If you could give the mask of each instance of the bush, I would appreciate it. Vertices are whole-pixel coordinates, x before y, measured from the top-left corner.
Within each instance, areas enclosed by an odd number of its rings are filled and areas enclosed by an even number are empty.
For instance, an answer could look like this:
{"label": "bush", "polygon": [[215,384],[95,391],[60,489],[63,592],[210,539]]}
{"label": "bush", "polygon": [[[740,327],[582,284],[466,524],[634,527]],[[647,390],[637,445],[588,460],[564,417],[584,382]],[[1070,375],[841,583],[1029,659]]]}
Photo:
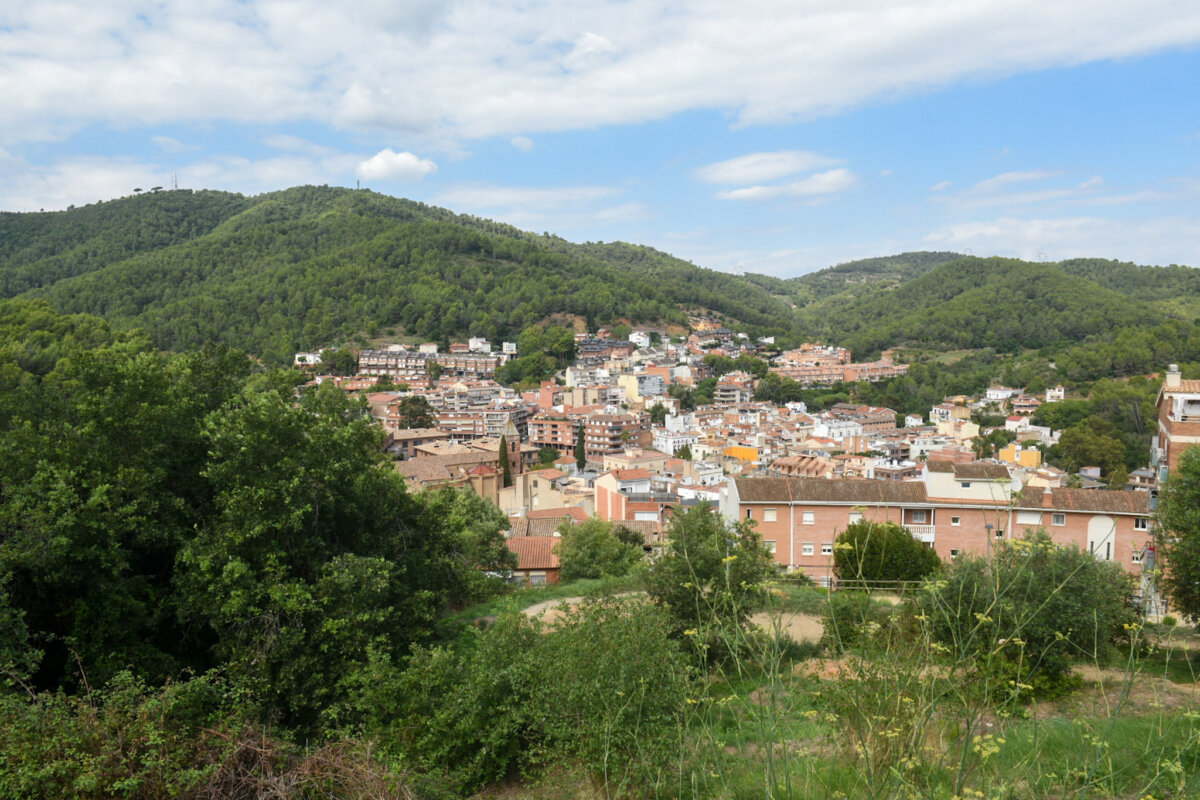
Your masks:
{"label": "bush", "polygon": [[[575,527],[564,526],[561,530],[562,538],[556,548],[561,564],[560,578],[564,583],[589,578],[616,577],[625,575],[645,556],[640,537],[635,533],[632,540],[627,536],[621,536],[611,523],[594,517]],[[628,534],[629,530],[621,528],[622,532]]]}
{"label": "bush", "polygon": [[942,563],[934,550],[918,540],[906,529],[892,523],[875,523],[861,520],[851,524],[838,537],[835,545],[834,564],[837,575],[842,581],[861,581],[869,583],[879,583],[920,581],[942,568]]}
{"label": "bush", "polygon": [[651,565],[647,580],[647,589],[651,598],[668,610],[672,621],[673,634],[687,645],[701,662],[722,663],[742,651],[746,642],[746,625],[749,615],[766,599],[765,580],[775,573],[774,560],[750,524],[743,522],[730,526],[706,502],[676,516],[669,533],[668,551]]}
{"label": "bush", "polygon": [[978,666],[990,674],[1003,672],[1014,687],[1032,686],[1036,678],[1044,677],[1049,685],[1066,678],[1075,660],[1104,660],[1114,654],[1116,644],[1127,639],[1138,618],[1133,602],[1133,578],[1115,562],[1101,561],[1075,547],[1057,546],[1043,529],[998,547],[990,564],[980,557],[959,557],[942,579],[930,582],[915,601],[919,618],[928,624],[934,637],[957,654],[975,656]]}
{"label": "bush", "polygon": [[830,594],[821,614],[823,630],[820,644],[826,651],[837,654],[860,646],[877,637],[884,628],[892,623],[895,610],[873,601],[867,592],[843,590]]}

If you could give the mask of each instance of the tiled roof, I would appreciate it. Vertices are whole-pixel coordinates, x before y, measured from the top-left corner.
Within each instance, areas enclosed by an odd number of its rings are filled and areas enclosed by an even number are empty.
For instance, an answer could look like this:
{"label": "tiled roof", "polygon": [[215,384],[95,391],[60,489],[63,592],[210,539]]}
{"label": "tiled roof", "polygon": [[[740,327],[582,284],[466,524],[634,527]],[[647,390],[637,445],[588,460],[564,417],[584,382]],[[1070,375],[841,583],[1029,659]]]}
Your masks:
{"label": "tiled roof", "polygon": [[558,569],[560,565],[559,557],[552,551],[562,539],[549,536],[520,536],[506,539],[507,548],[518,556],[518,570],[537,570]]}
{"label": "tiled roof", "polygon": [[528,512],[527,516],[532,519],[545,518],[561,519],[563,517],[570,517],[577,522],[582,522],[586,521],[588,517],[585,511],[580,507],[576,506],[566,508],[533,510]]}
{"label": "tiled roof", "polygon": [[962,464],[954,464],[954,473],[956,478],[968,480],[1009,480],[1010,474],[1007,467],[1002,465],[977,462]]}
{"label": "tiled roof", "polygon": [[653,474],[647,470],[643,469],[629,469],[625,470],[613,470],[612,474],[619,481],[628,481],[647,480],[652,478]]}
{"label": "tiled roof", "polygon": [[887,481],[811,478],[743,478],[735,479],[740,499],[744,502],[777,502],[802,501],[874,504],[927,503],[928,499],[924,484],[917,482],[897,482]]}
{"label": "tiled roof", "polygon": [[643,541],[643,545],[647,547],[654,545],[660,540],[660,535],[658,531],[658,523],[654,521],[640,520],[621,520],[613,522],[614,528],[622,527],[634,532],[641,534]]}
{"label": "tiled roof", "polygon": [[546,537],[554,537],[563,521],[564,517],[554,517],[532,518],[523,517],[512,520],[511,537],[531,537],[535,536]]}
{"label": "tiled roof", "polygon": [[1056,488],[1050,493],[1051,501],[1047,507],[1043,499],[1042,506],[1065,511],[1082,511],[1102,513],[1116,513],[1149,515],[1149,493],[1115,490],[1090,490]]}
{"label": "tiled roof", "polygon": [[1200,392],[1200,380],[1180,380],[1180,387],[1173,387],[1169,388],[1164,386],[1163,391],[1167,393],[1179,392],[1180,393],[1196,393]]}

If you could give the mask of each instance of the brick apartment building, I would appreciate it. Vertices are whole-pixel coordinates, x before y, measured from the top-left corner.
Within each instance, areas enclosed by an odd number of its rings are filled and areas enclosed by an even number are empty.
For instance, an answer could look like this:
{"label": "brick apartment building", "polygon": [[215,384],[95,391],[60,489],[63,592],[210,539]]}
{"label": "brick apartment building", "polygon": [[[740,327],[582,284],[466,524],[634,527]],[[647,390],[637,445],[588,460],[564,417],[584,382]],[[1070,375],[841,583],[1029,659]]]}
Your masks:
{"label": "brick apartment building", "polygon": [[752,519],[780,565],[790,570],[802,570],[821,583],[833,577],[833,547],[837,536],[850,524],[861,519],[876,522],[894,522],[904,526],[948,561],[966,553],[986,556],[997,542],[1021,537],[1027,529],[1044,528],[1058,543],[1075,545],[1101,559],[1116,561],[1129,571],[1140,575],[1144,554],[1153,541],[1148,493],[1137,492],[1026,487],[1017,491],[1005,466],[995,464],[931,462],[924,481],[900,482],[810,478],[742,478],[731,480],[721,492],[720,509],[730,519]]}

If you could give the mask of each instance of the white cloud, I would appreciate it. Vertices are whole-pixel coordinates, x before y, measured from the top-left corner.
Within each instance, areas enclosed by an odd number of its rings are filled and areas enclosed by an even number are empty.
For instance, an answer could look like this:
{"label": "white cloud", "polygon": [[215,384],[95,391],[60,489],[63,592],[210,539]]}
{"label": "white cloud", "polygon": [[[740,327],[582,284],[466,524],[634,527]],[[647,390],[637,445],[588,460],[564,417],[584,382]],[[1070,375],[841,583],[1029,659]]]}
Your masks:
{"label": "white cloud", "polygon": [[198,149],[196,146],[189,145],[173,137],[162,135],[151,136],[151,140],[158,148],[167,153],[176,154]]}
{"label": "white cloud", "polygon": [[929,190],[932,193],[942,192],[949,188],[952,184],[948,179],[932,185]]}
{"label": "white cloud", "polygon": [[1035,260],[1045,257],[1050,260],[1081,257],[1098,257],[1122,259],[1155,264],[1177,263],[1200,266],[1200,217],[1162,217],[1139,219],[1116,219],[1084,216],[1058,219],[1006,217],[948,225],[934,230],[923,238],[926,245],[961,250],[969,248],[977,255],[992,254]]}
{"label": "white cloud", "polygon": [[754,153],[697,168],[694,172],[695,177],[703,182],[722,184],[740,184],[773,180],[797,173],[838,164],[840,160],[807,151],[788,150],[786,151]]}
{"label": "white cloud", "polygon": [[510,139],[510,143],[515,149],[526,153],[531,152],[534,146],[533,140],[527,137],[521,136],[517,136]]}
{"label": "white cloud", "polygon": [[980,181],[972,187],[971,191],[978,194],[989,192],[1018,183],[1041,181],[1057,176],[1058,172],[1042,170],[1030,170],[1026,171],[1013,171],[1002,173],[993,177]]}
{"label": "white cloud", "polygon": [[755,201],[786,197],[811,198],[834,194],[847,190],[855,184],[857,179],[854,173],[844,167],[815,174],[799,181],[776,185],[762,185],[719,192],[717,196],[722,199]]}
{"label": "white cloud", "polygon": [[1144,54],[1200,43],[1200,6],[1189,0],[1062,0],[977,0],[969,3],[917,0],[881,4],[876,0],[761,0],[749,6],[704,0],[694,2],[591,0],[573,2],[482,0],[395,2],[387,0],[114,0],[102,3],[67,0],[55,3],[8,4],[0,28],[1,143],[57,138],[93,123],[124,126],[218,120],[259,123],[299,120],[408,134],[423,142],[574,129],[655,120],[690,109],[728,112],[739,125],[770,123],[833,113],[881,98],[924,92],[963,81]]}
{"label": "white cloud", "polygon": [[356,173],[362,180],[397,181],[413,181],[418,180],[436,171],[437,167],[433,161],[421,158],[410,152],[395,152],[389,148],[381,151],[358,165]]}

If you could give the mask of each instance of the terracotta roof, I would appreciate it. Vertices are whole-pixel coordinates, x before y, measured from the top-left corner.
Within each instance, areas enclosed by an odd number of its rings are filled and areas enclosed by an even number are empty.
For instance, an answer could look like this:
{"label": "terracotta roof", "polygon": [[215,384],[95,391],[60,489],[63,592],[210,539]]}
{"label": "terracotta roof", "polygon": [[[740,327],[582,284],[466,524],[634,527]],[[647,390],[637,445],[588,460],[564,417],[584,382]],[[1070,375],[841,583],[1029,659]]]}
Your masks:
{"label": "terracotta roof", "polygon": [[546,517],[532,519],[525,517],[512,520],[511,537],[531,537],[535,536],[546,537],[554,537],[558,531],[558,527],[562,524],[564,517]]}
{"label": "terracotta roof", "polygon": [[1002,465],[976,462],[961,464],[954,464],[954,473],[956,478],[971,480],[1007,480],[1011,478],[1007,467]]}
{"label": "terracotta roof", "polygon": [[618,481],[624,481],[647,480],[653,477],[652,473],[644,469],[628,469],[626,470],[613,470],[612,473]]}
{"label": "terracotta roof", "polygon": [[560,565],[559,557],[552,551],[562,539],[546,536],[521,536],[507,539],[505,546],[518,556],[518,570],[539,570],[558,569]]}
{"label": "terracotta roof", "polygon": [[1180,387],[1172,387],[1168,388],[1164,384],[1163,391],[1167,393],[1179,392],[1182,393],[1195,393],[1200,392],[1200,380],[1180,380]]}
{"label": "terracotta roof", "polygon": [[926,465],[928,471],[932,472],[947,473],[953,473],[955,466],[954,462],[948,460],[934,459],[932,452]]}
{"label": "terracotta roof", "polygon": [[657,543],[661,538],[657,529],[659,524],[655,521],[637,520],[622,520],[613,522],[614,528],[622,527],[642,535],[644,546],[649,547]]}
{"label": "terracotta roof", "polygon": [[819,478],[743,478],[735,479],[740,499],[744,502],[772,502],[805,501],[864,504],[915,503],[928,503],[928,498],[924,484],[917,482],[902,482],[843,479],[839,480]]}
{"label": "terracotta roof", "polygon": [[1046,507],[1058,510],[1149,515],[1149,493],[1117,490],[1093,490],[1057,488],[1048,493],[1051,501],[1048,505],[1043,498],[1039,507]]}
{"label": "terracotta roof", "polygon": [[554,509],[543,509],[528,511],[527,516],[532,519],[547,518],[560,519],[565,516],[571,517],[575,522],[580,523],[587,521],[588,516],[585,510],[581,507],[577,506]]}

